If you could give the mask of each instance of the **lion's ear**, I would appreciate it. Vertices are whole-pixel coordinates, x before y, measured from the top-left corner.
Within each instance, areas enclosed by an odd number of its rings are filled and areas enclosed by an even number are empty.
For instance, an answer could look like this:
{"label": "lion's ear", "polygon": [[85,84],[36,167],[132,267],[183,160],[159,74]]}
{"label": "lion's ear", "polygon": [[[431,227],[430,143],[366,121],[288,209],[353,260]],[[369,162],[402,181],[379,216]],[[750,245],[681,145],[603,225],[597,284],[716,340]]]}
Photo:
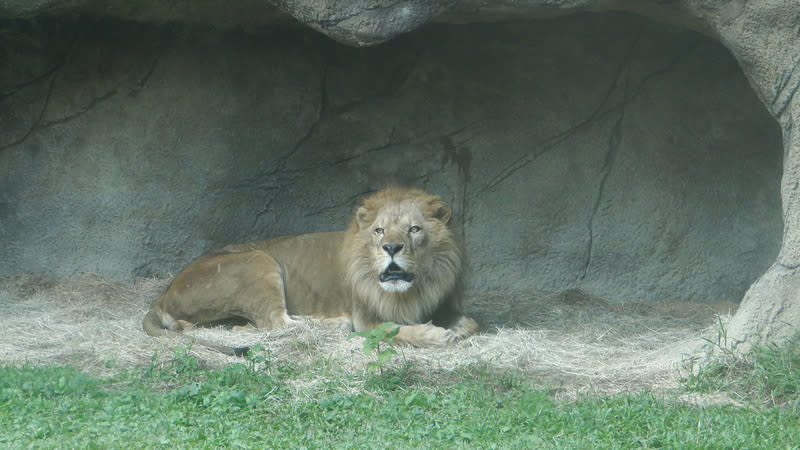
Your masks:
{"label": "lion's ear", "polygon": [[356,218],[359,228],[362,229],[367,226],[371,224],[372,220],[370,218],[370,212],[366,206],[362,206],[357,209],[356,214]]}
{"label": "lion's ear", "polygon": [[439,199],[431,200],[432,216],[440,221],[445,224],[449,223],[452,216],[452,208],[445,202]]}

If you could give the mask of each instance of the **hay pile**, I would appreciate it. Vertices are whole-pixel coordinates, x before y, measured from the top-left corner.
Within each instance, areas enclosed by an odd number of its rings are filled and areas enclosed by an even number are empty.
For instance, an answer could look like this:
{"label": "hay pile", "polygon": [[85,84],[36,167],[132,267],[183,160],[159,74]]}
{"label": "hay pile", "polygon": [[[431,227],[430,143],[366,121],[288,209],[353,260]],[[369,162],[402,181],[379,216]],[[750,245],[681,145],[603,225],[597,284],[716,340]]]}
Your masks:
{"label": "hay pile", "polygon": [[[713,333],[717,314],[732,314],[735,304],[714,305],[686,303],[632,304],[613,304],[572,290],[550,295],[527,292],[492,292],[468,301],[468,314],[481,321],[484,333],[448,348],[428,349],[401,348],[401,357],[412,362],[418,370],[433,374],[476,364],[519,370],[542,387],[557,388],[567,395],[591,392],[611,393],[673,386],[678,376],[678,368],[685,357],[698,351],[703,333]],[[185,345],[187,341],[148,337],[142,330],[141,321],[151,304],[168,286],[170,280],[140,279],[133,286],[86,276],[57,282],[35,275],[0,276],[0,363],[71,364],[93,374],[106,375],[122,367],[150,363],[155,353],[163,360],[172,356],[172,348]],[[309,321],[289,328],[265,332],[235,332],[220,328],[199,329],[188,333],[228,345],[253,345],[259,343],[277,358],[284,358],[300,364],[326,360],[350,372],[363,371],[370,359],[362,354],[360,339],[347,340],[348,330]],[[239,361],[195,345],[190,352],[212,367]]]}

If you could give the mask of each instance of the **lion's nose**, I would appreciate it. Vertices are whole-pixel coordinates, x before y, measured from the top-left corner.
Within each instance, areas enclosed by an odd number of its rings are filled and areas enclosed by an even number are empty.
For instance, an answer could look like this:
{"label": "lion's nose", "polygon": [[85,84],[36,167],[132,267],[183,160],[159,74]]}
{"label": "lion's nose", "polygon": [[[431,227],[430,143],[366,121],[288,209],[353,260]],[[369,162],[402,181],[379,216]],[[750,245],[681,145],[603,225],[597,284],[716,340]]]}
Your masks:
{"label": "lion's nose", "polygon": [[391,243],[387,243],[382,246],[382,247],[390,257],[392,257],[403,249],[403,244]]}

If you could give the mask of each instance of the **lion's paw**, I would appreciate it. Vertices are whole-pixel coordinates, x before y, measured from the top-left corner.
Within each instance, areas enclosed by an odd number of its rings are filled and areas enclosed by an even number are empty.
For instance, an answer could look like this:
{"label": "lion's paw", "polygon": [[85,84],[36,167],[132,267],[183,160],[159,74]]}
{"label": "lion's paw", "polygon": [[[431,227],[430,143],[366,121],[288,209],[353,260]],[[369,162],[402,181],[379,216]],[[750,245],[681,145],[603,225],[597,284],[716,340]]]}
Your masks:
{"label": "lion's paw", "polygon": [[476,321],[470,318],[465,317],[461,317],[457,323],[445,331],[445,337],[450,344],[457,342],[477,333],[479,331],[479,327]]}

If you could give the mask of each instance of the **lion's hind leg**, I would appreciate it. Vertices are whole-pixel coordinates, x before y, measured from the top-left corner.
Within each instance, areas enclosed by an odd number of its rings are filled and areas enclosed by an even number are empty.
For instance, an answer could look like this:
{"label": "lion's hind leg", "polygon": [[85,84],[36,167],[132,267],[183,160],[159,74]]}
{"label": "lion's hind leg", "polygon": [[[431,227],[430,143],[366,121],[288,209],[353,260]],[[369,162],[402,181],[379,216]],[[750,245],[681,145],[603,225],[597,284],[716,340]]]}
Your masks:
{"label": "lion's hind leg", "polygon": [[236,293],[227,299],[225,307],[230,314],[244,318],[258,329],[270,329],[282,327],[296,322],[287,313],[283,270],[279,263],[266,252],[259,250],[253,250],[245,252],[229,254],[231,271],[231,275],[237,286]]}
{"label": "lion's hind leg", "polygon": [[243,325],[233,325],[231,328],[232,331],[239,333],[258,333],[258,329],[251,323],[249,322]]}
{"label": "lion's hind leg", "polygon": [[280,264],[266,252],[259,250],[219,253],[199,258],[186,267],[175,279],[167,292],[162,298],[163,307],[167,308],[172,317],[182,322],[203,323],[239,317],[246,320],[258,328],[267,329],[281,327],[294,322],[287,314],[283,274]]}
{"label": "lion's hind leg", "polygon": [[348,314],[343,315],[331,316],[305,315],[290,315],[290,318],[297,321],[306,321],[328,327],[339,328],[344,330],[353,331],[354,327],[352,317]]}

